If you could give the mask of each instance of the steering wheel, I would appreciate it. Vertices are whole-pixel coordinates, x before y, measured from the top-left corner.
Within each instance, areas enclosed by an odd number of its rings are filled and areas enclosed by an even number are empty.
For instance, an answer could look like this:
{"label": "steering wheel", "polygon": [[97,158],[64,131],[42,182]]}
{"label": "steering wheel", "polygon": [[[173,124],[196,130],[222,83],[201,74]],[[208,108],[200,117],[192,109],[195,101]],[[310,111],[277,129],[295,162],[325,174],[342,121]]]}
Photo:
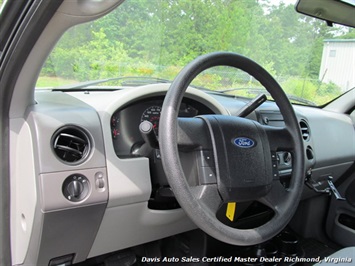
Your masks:
{"label": "steering wheel", "polygon": [[[266,70],[252,60],[238,54],[225,52],[215,52],[199,57],[187,65],[177,76],[169,88],[163,104],[160,121],[159,134],[160,149],[163,167],[170,185],[180,205],[195,224],[209,235],[221,241],[234,245],[252,245],[264,242],[276,235],[285,227],[292,217],[300,200],[303,184],[303,179],[305,171],[303,141],[295,113],[288,99],[280,86]],[[284,118],[285,127],[279,128],[262,125],[255,121],[238,117],[223,115],[205,115],[193,118],[178,118],[179,108],[185,91],[191,82],[200,72],[215,66],[228,66],[240,69],[253,76],[266,88],[277,104]],[[251,229],[241,229],[233,228],[221,222],[216,216],[217,211],[222,203],[236,203],[238,213],[238,202],[258,201],[272,209],[274,214],[270,220],[262,225]],[[202,155],[198,160],[206,164],[203,154],[207,153],[212,155],[213,160],[212,168],[208,164],[208,169],[215,169],[215,175],[199,175],[198,184],[193,186],[188,185],[179,156],[180,147],[199,150]],[[281,184],[277,172],[276,150],[289,151],[292,155],[292,171],[290,183],[287,189]]]}

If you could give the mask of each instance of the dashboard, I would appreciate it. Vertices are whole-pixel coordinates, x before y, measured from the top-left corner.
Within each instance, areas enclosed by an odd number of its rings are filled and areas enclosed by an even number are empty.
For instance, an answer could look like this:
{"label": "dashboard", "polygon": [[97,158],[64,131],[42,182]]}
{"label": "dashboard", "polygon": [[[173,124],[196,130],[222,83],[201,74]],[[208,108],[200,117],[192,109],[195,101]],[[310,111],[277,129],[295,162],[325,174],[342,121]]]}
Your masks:
{"label": "dashboard", "polygon": [[[48,261],[64,254],[76,254],[74,262],[127,248],[195,229],[197,227],[175,203],[164,208],[154,208],[150,203],[154,194],[157,181],[151,167],[153,162],[158,169],[160,163],[149,156],[140,154],[144,142],[138,127],[142,121],[150,121],[158,138],[161,107],[170,84],[153,84],[134,88],[130,88],[114,91],[88,91],[62,92],[36,91],[36,104],[28,108],[26,120],[16,119],[11,120],[13,146],[11,151],[17,162],[27,162],[12,165],[13,179],[18,185],[17,190],[11,193],[20,195],[16,210],[13,214],[16,219],[13,235],[16,235],[15,243],[22,243],[15,251],[16,262],[23,263],[28,245],[36,252],[36,264],[48,265]],[[303,136],[306,169],[312,171],[312,178],[323,186],[330,174],[336,180],[350,168],[355,159],[355,139],[354,124],[349,116],[316,108],[294,105],[295,110]],[[192,88],[188,88],[179,110],[179,117],[193,117],[204,114],[236,115],[239,109],[247,103],[246,99],[205,92]],[[283,120],[275,103],[267,101],[247,117],[266,126],[283,126]],[[292,170],[292,155],[278,150],[279,176],[287,178]],[[23,223],[43,238],[34,240],[31,236],[31,230],[23,231]],[[311,197],[316,194],[305,186],[303,198]],[[74,154],[69,162],[65,154],[74,150]],[[171,195],[169,190],[164,190],[164,195]],[[191,177],[196,173],[190,170]],[[192,158],[186,165],[191,165]],[[27,154],[32,154],[30,160]]]}

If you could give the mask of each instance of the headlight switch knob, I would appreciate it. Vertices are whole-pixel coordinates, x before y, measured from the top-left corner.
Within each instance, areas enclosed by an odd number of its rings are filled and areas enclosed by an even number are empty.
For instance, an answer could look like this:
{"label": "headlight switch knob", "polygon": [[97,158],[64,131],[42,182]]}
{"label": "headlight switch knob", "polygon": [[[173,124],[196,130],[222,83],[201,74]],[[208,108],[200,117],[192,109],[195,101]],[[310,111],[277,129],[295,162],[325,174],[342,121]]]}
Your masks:
{"label": "headlight switch knob", "polygon": [[77,202],[81,201],[85,199],[89,193],[90,186],[88,179],[84,176],[80,174],[73,174],[69,176],[68,176],[63,183],[62,190],[64,197],[68,200],[73,202]]}

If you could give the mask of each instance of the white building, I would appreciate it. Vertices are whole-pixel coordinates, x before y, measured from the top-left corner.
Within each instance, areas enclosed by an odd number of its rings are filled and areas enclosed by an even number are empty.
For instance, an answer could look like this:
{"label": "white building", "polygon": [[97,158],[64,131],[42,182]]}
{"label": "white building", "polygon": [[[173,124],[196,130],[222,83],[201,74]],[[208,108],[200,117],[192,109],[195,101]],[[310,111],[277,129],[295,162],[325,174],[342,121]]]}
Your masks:
{"label": "white building", "polygon": [[320,80],[326,83],[332,82],[339,86],[342,90],[344,92],[354,87],[355,87],[355,39],[325,39],[324,42],[323,52],[319,76],[319,80]]}

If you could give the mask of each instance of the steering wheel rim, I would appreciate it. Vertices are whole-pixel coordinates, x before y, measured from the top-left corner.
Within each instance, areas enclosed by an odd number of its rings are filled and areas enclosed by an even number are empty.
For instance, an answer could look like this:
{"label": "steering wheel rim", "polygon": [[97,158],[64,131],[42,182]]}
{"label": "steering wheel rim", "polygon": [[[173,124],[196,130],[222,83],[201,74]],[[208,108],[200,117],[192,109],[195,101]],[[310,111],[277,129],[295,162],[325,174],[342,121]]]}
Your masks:
{"label": "steering wheel rim", "polygon": [[[266,70],[250,59],[236,53],[222,52],[216,52],[198,57],[186,66],[177,76],[171,85],[164,100],[160,119],[159,138],[162,162],[168,181],[177,199],[181,206],[198,227],[213,237],[223,242],[235,245],[251,245],[261,243],[271,238],[277,234],[285,227],[292,217],[300,200],[303,185],[304,167],[304,154],[303,141],[295,113],[287,97],[280,86]],[[286,142],[290,142],[289,150],[292,152],[293,166],[289,188],[283,192],[276,183],[273,183],[271,190],[268,194],[260,198],[261,202],[265,203],[274,210],[275,214],[270,221],[258,227],[251,229],[238,229],[230,227],[220,222],[213,211],[206,207],[205,203],[197,198],[188,184],[179,158],[177,143],[177,134],[178,124],[177,120],[179,109],[184,93],[191,82],[198,74],[207,69],[216,66],[228,66],[240,69],[253,76],[266,88],[277,104],[285,120],[285,128],[281,130],[276,130],[275,136],[273,130],[265,129],[276,146],[280,147],[275,137],[283,135]],[[214,186],[205,186],[206,195],[211,195],[212,200],[217,197],[215,191],[211,194],[208,190]]]}

